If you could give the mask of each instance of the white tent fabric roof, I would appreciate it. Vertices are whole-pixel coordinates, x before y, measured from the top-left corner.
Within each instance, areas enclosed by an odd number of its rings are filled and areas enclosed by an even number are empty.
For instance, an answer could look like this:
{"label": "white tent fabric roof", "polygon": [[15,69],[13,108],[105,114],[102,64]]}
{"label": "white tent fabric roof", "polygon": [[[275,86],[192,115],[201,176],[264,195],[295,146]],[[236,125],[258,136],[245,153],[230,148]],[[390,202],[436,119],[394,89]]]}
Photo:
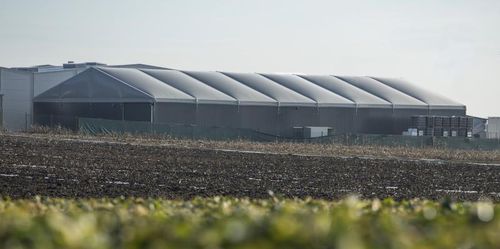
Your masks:
{"label": "white tent fabric roof", "polygon": [[400,91],[390,87],[369,77],[344,76],[340,77],[336,76],[346,82],[387,101],[396,107],[409,108],[427,108],[429,105],[415,98]]}
{"label": "white tent fabric roof", "polygon": [[187,71],[183,71],[188,75],[212,87],[217,89],[234,98],[238,100],[239,104],[246,105],[276,105],[276,100],[273,99],[227,76],[218,72],[209,72]]}
{"label": "white tent fabric roof", "polygon": [[368,77],[341,77],[326,75],[262,74],[252,73],[209,72],[183,71],[170,69],[124,68],[97,66],[89,69],[35,97],[34,102],[48,101],[59,102],[149,102],[206,103],[241,105],[294,106],[320,106],[394,108],[417,108],[426,109],[438,108],[465,109],[465,106],[449,99],[428,91],[402,80],[395,79]]}
{"label": "white tent fabric roof", "polygon": [[371,106],[391,107],[393,105],[391,103],[370,93],[365,91],[346,82],[334,77],[327,75],[300,75],[301,77],[322,87],[336,93],[341,96],[350,100],[355,103],[358,107]]}
{"label": "white tent fabric roof", "polygon": [[318,106],[346,106],[351,107],[356,106],[354,102],[326,89],[319,86],[296,75],[288,74],[261,74],[265,77],[301,94],[315,101]]}
{"label": "white tent fabric roof", "polygon": [[301,94],[283,86],[259,74],[251,73],[237,73],[221,72],[237,81],[246,85],[272,98],[277,101],[280,106],[286,106],[290,105],[293,106],[297,105],[306,106],[315,106],[317,102]]}
{"label": "white tent fabric roof", "polygon": [[233,104],[237,102],[236,99],[214,88],[199,81],[180,71],[172,70],[149,70],[143,69],[141,71],[171,86],[176,88],[193,97],[199,103],[208,103]]}
{"label": "white tent fabric roof", "polygon": [[129,69],[99,68],[91,67],[83,72],[47,90],[34,98],[35,102],[41,101],[50,102],[154,102],[154,100],[173,100],[185,102],[193,102],[194,98],[162,82],[148,76],[138,71],[133,71]]}
{"label": "white tent fabric roof", "polygon": [[393,88],[398,90],[423,102],[429,105],[433,108],[448,108],[456,106],[460,106],[461,104],[450,99],[446,97],[440,95],[434,92],[428,91],[416,85],[412,84],[407,81],[400,79],[383,78],[377,77],[372,78],[376,80]]}
{"label": "white tent fabric roof", "polygon": [[191,102],[195,98],[185,93],[180,90],[150,76],[137,69],[120,68],[102,67],[98,67],[97,70],[106,74],[110,75],[118,81],[130,86],[140,91],[145,93],[153,98],[157,101],[168,101],[173,100],[185,102]]}

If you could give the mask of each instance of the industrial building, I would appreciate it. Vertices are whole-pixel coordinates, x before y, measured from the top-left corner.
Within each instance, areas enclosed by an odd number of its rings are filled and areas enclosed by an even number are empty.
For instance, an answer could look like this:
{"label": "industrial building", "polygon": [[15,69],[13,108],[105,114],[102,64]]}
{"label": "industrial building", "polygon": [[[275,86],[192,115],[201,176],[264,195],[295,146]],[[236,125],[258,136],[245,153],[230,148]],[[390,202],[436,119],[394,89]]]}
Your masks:
{"label": "industrial building", "polygon": [[10,68],[0,67],[0,127],[8,130],[15,131],[25,130],[31,127],[33,114],[33,97],[76,75],[91,66],[104,65],[97,63],[75,63],[69,62],[61,66],[43,65],[28,67],[20,67]]}
{"label": "industrial building", "polygon": [[82,117],[149,122],[157,124],[175,124],[213,127],[244,128],[279,136],[292,136],[298,127],[325,127],[337,133],[400,134],[411,126],[411,117],[416,115],[465,116],[467,110],[464,105],[400,79],[372,77],[336,76],[328,75],[272,74],[217,72],[183,71],[150,66],[145,67],[133,66],[93,66],[36,96],[33,104],[34,122],[41,125],[56,124],[75,128],[78,117]]}

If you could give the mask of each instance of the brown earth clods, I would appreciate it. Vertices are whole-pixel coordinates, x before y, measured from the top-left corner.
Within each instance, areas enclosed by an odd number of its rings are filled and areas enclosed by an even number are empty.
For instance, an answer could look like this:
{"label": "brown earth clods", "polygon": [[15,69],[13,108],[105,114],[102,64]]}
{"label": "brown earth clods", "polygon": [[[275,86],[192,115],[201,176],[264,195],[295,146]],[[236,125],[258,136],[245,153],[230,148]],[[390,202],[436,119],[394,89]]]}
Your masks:
{"label": "brown earth clods", "polygon": [[118,196],[159,197],[185,199],[201,196],[223,195],[241,197],[268,198],[270,192],[287,197],[308,197],[334,199],[357,193],[363,198],[379,198],[392,197],[396,199],[423,198],[438,199],[448,197],[457,200],[474,200],[485,198],[500,201],[500,166],[494,165],[432,160],[388,159],[356,157],[313,156],[244,152],[156,145],[141,145],[115,142],[83,141],[73,139],[43,138],[39,137],[0,135],[0,195],[15,198],[24,198],[36,195],[56,197],[114,197]]}

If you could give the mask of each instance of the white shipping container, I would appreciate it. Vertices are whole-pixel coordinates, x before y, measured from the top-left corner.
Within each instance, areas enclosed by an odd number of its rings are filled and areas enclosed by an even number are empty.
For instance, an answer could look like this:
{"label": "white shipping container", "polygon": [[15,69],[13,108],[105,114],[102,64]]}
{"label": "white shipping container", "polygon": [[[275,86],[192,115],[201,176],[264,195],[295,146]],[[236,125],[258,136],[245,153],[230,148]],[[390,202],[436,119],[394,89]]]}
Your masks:
{"label": "white shipping container", "polygon": [[304,127],[304,137],[309,138],[319,137],[331,135],[331,134],[333,130],[331,127]]}

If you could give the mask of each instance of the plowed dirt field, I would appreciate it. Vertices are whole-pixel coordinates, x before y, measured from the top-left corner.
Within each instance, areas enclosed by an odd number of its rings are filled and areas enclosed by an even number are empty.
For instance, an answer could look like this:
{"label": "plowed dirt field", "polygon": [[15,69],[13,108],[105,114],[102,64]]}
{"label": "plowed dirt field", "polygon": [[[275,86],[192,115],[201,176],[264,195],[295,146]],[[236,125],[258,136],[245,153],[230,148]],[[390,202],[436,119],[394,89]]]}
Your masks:
{"label": "plowed dirt field", "polygon": [[220,195],[261,198],[269,196],[269,191],[288,197],[310,197],[330,199],[340,198],[350,194],[357,194],[364,198],[379,198],[392,197],[396,199],[421,198],[439,199],[449,197],[455,200],[476,200],[483,197],[496,201],[500,201],[500,166],[495,164],[481,164],[435,160],[423,160],[383,158],[316,156],[192,148],[178,146],[142,145],[104,141],[90,141],[44,137],[0,135],[0,196],[9,196],[13,198],[23,198],[38,195],[57,197],[114,197],[119,196],[160,197],[186,199],[196,196],[209,196]]}

